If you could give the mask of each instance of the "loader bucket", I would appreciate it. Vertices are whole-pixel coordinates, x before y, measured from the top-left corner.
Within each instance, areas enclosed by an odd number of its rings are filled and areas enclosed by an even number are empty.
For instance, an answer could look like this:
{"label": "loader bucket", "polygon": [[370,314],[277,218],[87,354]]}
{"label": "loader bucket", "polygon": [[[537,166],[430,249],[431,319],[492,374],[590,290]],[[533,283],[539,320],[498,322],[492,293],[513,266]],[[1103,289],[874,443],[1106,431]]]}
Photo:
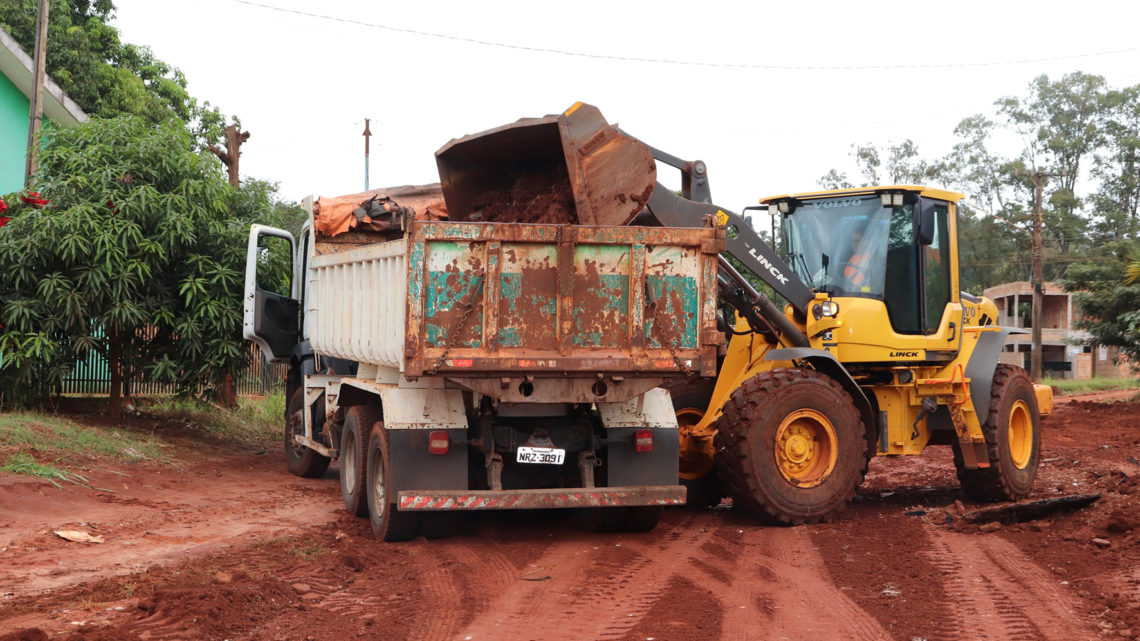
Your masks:
{"label": "loader bucket", "polygon": [[502,222],[620,226],[628,224],[645,205],[656,183],[656,165],[648,146],[610,126],[597,108],[579,102],[562,114],[528,119],[450,141],[435,154],[450,221]]}

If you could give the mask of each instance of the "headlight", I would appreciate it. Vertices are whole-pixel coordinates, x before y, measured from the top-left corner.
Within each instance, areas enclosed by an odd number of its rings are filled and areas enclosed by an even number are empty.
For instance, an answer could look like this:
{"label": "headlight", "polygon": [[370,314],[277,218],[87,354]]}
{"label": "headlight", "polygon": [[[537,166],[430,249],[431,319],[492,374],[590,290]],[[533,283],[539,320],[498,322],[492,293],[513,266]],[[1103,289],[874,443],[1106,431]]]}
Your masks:
{"label": "headlight", "polygon": [[824,317],[833,317],[838,313],[839,309],[838,304],[830,300],[824,302],[815,304],[812,308],[813,316],[818,320]]}

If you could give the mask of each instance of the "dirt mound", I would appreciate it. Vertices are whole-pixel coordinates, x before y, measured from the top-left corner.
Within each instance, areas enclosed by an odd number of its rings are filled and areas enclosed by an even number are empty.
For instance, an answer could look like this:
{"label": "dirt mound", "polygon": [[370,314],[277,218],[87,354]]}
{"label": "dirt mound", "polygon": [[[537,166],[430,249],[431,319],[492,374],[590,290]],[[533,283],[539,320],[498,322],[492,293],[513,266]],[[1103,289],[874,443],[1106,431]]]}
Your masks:
{"label": "dirt mound", "polygon": [[522,175],[514,180],[509,189],[492,191],[485,195],[485,199],[471,215],[470,219],[482,222],[506,222],[552,224],[572,224],[578,222],[569,179],[564,168],[554,167]]}

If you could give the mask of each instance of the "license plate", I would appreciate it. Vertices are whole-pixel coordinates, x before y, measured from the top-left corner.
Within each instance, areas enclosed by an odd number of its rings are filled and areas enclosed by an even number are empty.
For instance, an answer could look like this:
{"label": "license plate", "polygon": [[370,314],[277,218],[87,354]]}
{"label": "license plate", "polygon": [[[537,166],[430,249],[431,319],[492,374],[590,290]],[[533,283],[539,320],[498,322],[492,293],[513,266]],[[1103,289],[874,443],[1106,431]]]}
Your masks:
{"label": "license plate", "polygon": [[536,464],[543,464],[562,465],[565,459],[565,450],[556,448],[538,448],[534,447],[520,446],[517,451],[517,462],[521,463]]}

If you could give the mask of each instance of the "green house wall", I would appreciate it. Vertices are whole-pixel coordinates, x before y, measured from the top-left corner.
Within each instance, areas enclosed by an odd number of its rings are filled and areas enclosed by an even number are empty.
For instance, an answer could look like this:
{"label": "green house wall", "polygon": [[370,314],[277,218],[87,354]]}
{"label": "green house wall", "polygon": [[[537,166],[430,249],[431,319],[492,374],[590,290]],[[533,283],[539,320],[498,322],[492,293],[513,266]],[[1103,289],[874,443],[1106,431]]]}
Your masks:
{"label": "green house wall", "polygon": [[17,191],[23,188],[30,102],[24,94],[4,75],[0,73],[0,195]]}

